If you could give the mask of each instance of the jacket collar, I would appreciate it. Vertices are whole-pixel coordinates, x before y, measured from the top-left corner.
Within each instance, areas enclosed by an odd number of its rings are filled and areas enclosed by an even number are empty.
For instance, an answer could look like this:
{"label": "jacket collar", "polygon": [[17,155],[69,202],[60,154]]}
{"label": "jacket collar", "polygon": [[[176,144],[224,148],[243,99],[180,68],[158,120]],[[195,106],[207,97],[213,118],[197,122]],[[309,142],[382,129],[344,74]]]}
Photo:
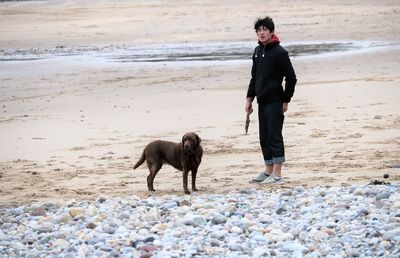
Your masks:
{"label": "jacket collar", "polygon": [[[280,41],[279,37],[275,34],[273,34],[271,38],[271,41],[264,46],[267,47],[273,47],[271,46],[276,45],[280,43]],[[257,43],[261,46],[262,46],[264,45],[260,42]]]}

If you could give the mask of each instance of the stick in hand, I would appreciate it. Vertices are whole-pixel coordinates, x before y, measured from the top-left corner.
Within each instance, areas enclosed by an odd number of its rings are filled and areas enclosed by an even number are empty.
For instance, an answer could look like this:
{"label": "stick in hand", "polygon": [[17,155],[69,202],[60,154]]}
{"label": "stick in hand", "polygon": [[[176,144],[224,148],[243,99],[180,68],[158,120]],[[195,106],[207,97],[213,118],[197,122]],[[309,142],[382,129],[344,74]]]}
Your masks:
{"label": "stick in hand", "polygon": [[246,117],[245,126],[245,134],[248,134],[248,130],[250,121],[250,113],[247,113]]}

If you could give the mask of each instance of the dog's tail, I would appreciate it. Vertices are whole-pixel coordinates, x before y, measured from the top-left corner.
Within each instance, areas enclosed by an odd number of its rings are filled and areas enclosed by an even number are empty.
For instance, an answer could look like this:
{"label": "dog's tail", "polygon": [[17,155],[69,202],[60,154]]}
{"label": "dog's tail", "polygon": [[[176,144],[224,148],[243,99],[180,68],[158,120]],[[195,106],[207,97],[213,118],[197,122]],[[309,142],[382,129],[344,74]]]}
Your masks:
{"label": "dog's tail", "polygon": [[143,151],[141,158],[138,160],[136,164],[135,164],[133,169],[135,169],[141,165],[143,164],[146,159],[145,152]]}

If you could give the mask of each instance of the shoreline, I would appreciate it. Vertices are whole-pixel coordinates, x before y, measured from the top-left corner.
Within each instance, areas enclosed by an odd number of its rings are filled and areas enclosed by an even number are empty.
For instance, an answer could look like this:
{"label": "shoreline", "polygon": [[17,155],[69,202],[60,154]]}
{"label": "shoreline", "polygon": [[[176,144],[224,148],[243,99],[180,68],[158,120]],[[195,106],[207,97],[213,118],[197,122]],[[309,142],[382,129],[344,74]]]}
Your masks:
{"label": "shoreline", "polygon": [[[123,45],[119,46],[115,45],[103,46],[59,46],[52,48],[8,49],[2,49],[0,52],[0,65],[15,61],[16,62],[64,59],[72,58],[69,61],[75,62],[80,60],[91,59],[104,62],[137,63],[158,63],[163,64],[171,62],[176,63],[208,62],[209,65],[215,62],[230,62],[237,65],[236,61],[241,62],[250,61],[253,49],[256,44],[253,42],[204,42],[200,43],[179,43],[142,45]],[[395,41],[297,41],[295,42],[287,42],[281,45],[286,48],[292,58],[328,58],[334,56],[341,56],[352,55],[362,53],[371,53],[384,50],[385,51],[399,49],[399,42]]]}

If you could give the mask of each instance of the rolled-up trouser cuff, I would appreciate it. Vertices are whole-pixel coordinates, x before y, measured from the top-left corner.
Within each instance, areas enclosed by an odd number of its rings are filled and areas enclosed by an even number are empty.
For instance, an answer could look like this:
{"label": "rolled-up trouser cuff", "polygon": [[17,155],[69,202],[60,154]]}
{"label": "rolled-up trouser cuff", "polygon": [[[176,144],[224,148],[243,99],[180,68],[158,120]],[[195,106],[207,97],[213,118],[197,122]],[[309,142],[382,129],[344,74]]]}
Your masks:
{"label": "rolled-up trouser cuff", "polygon": [[285,157],[284,156],[282,157],[273,158],[273,163],[276,164],[280,164],[285,162]]}
{"label": "rolled-up trouser cuff", "polygon": [[284,156],[282,157],[273,158],[272,160],[264,160],[266,166],[276,164],[280,164],[285,162],[285,158]]}
{"label": "rolled-up trouser cuff", "polygon": [[265,160],[265,164],[266,166],[271,165],[275,164],[274,163],[274,161],[272,160]]}

